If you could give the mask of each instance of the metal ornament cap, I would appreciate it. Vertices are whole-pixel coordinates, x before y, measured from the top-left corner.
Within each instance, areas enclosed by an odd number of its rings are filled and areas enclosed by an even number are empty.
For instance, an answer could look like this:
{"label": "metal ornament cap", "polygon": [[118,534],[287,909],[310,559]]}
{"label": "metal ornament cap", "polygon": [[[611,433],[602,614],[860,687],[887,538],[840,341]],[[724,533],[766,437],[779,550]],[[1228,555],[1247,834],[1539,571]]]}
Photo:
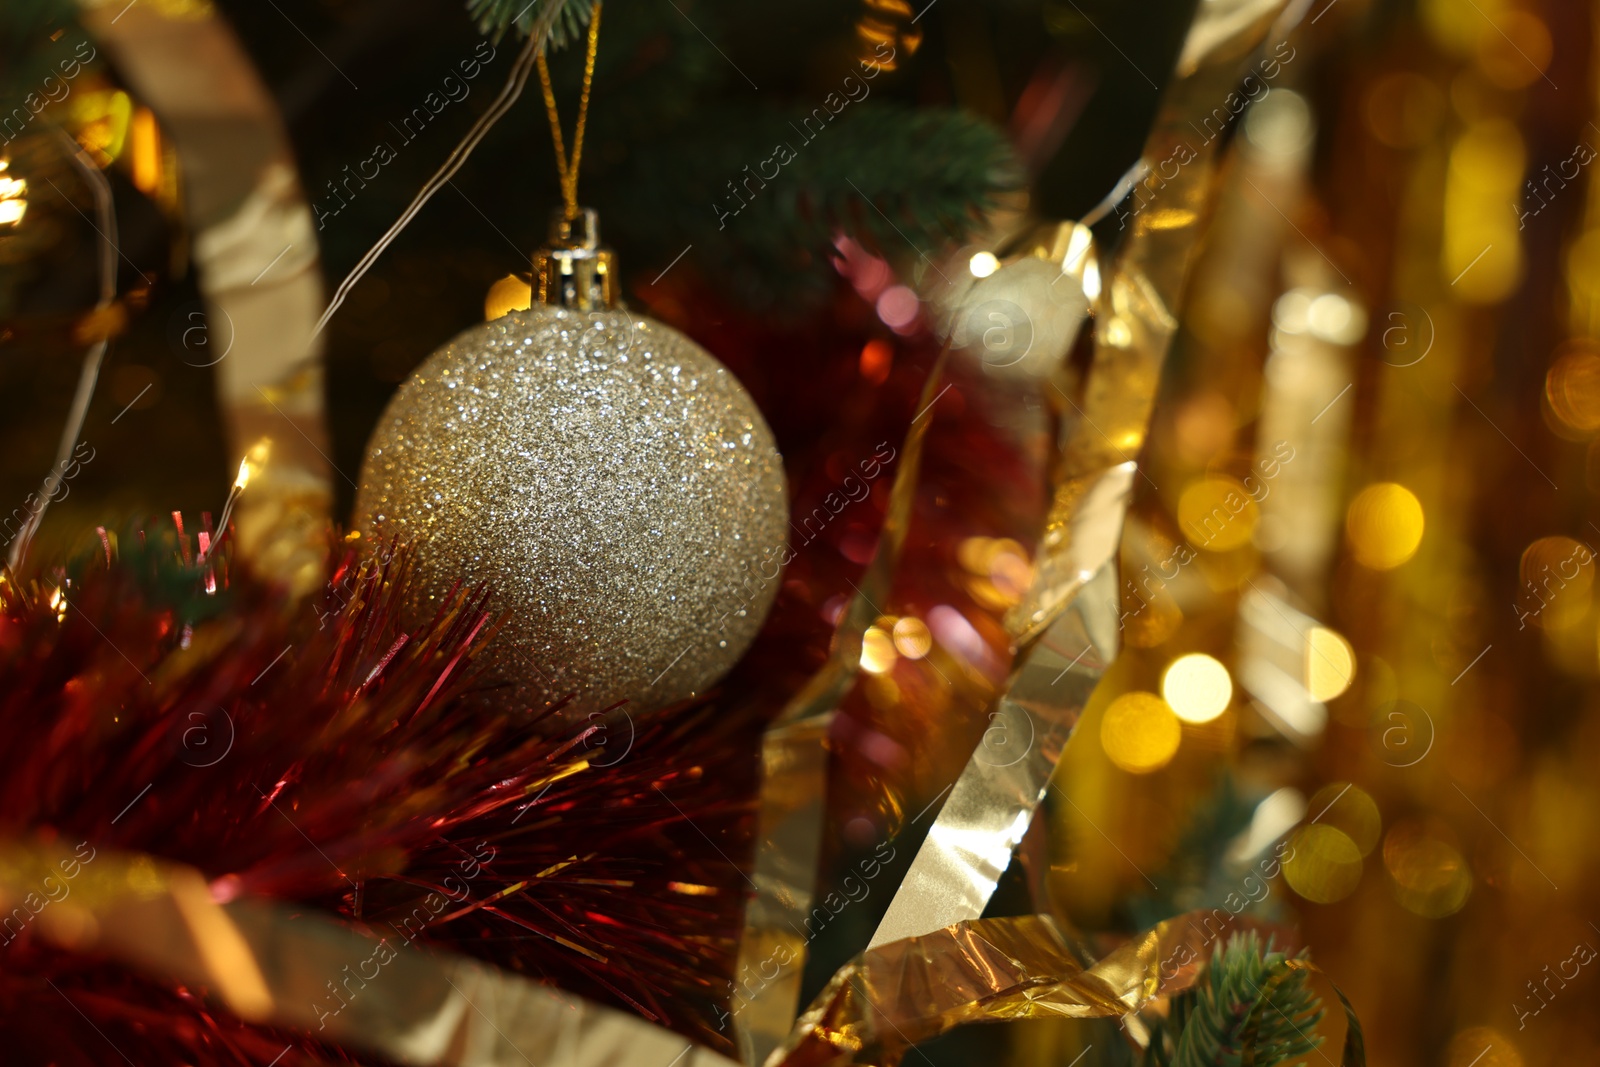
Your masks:
{"label": "metal ornament cap", "polygon": [[615,256],[611,250],[600,245],[598,215],[593,209],[582,208],[576,217],[569,219],[561,208],[552,213],[548,244],[535,252],[532,258],[534,303],[585,310],[610,308],[617,304]]}

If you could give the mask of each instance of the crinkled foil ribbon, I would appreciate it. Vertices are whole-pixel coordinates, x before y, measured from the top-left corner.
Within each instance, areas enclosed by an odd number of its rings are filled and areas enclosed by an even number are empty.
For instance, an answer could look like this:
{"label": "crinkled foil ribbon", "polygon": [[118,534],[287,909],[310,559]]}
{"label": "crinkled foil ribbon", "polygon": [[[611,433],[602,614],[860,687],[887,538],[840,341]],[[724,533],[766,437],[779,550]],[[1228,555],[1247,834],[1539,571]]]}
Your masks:
{"label": "crinkled foil ribbon", "polygon": [[1224,101],[1278,20],[1286,0],[1207,0],[1199,5],[1142,159],[1162,184],[1137,213],[1096,308],[1095,350],[1081,405],[1061,393],[1073,410],[1065,425],[1056,488],[1035,562],[1035,580],[1006,622],[1019,647],[1008,689],[999,698],[989,729],[959,776],[870,943],[875,948],[980,916],[1043,797],[1060,755],[1101,675],[1118,652],[1116,551],[1137,467],[1132,460],[1144,443],[1163,362],[1178,324],[1175,317],[1213,195],[1217,138],[1204,144],[1172,172],[1181,147],[1192,146],[1199,123]]}
{"label": "crinkled foil ribbon", "polygon": [[[299,1029],[396,1063],[437,1067],[510,1067],[533,1063],[580,1067],[733,1067],[733,1062],[662,1027],[461,956],[391,945],[392,957],[335,1013],[329,989],[348,969],[373,961],[379,942],[330,919],[293,913],[286,907],[249,899],[217,904],[200,872],[142,855],[102,851],[80,867],[67,896],[42,905],[35,918],[40,935],[65,949],[108,957],[144,975],[195,989],[246,1021]],[[14,841],[0,847],[0,912],[29,907],[59,862],[74,858],[61,847]]]}
{"label": "crinkled foil ribbon", "polygon": [[332,501],[320,348],[311,331],[325,302],[315,230],[276,103],[225,20],[205,0],[81,0],[84,24],[115,61],[118,72],[159,119],[182,165],[183,198],[206,315],[204,327],[183,322],[183,358],[195,367],[212,366],[233,466],[249,456],[252,477],[234,512],[237,558],[305,593],[318,583]]}
{"label": "crinkled foil ribbon", "polygon": [[828,761],[825,740],[834,714],[858,673],[865,632],[886,602],[910,518],[924,442],[949,352],[945,349],[931,368],[918,404],[919,412],[907,432],[877,548],[838,624],[827,660],[788,704],[762,737],[763,772],[752,877],[755,893],[747,906],[736,971],[740,979],[732,1006],[736,1046],[743,1064],[760,1064],[785,1040],[797,1015],[808,944],[801,931],[811,907],[821,843]]}
{"label": "crinkled foil ribbon", "polygon": [[[1170,997],[1193,986],[1213,935],[1195,913],[1171,918],[1122,945],[1088,968],[1081,968],[1053,920],[1043,915],[975,920],[870,949],[840,970],[803,1016],[784,1048],[770,1062],[777,1067],[838,1067],[861,1064],[893,1066],[910,1047],[966,1023],[1052,1018],[1114,1018],[1137,1012],[1158,997]],[[1260,1021],[1273,993],[1297,971],[1316,971],[1309,963],[1294,960],[1279,964],[1261,986],[1241,1034],[1241,1063],[1253,1065]],[[1342,1067],[1359,1067],[1365,1063],[1362,1031],[1344,994],[1334,988],[1347,1016]],[[1196,961],[1175,967],[1175,959]]]}

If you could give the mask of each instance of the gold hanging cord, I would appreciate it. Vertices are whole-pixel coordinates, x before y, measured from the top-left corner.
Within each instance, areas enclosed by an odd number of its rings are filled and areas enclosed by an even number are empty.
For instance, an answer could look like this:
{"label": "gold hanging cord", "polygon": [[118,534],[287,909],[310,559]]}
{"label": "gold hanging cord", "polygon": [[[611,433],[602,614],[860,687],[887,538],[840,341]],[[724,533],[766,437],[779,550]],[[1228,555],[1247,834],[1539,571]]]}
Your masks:
{"label": "gold hanging cord", "polygon": [[542,48],[537,57],[537,66],[553,140],[557,167],[563,193],[565,216],[569,221],[578,218],[577,180],[583,147],[587,115],[596,56],[601,14],[601,1],[595,0],[588,25],[587,50],[581,92],[570,160],[565,148],[561,125],[545,54]]}

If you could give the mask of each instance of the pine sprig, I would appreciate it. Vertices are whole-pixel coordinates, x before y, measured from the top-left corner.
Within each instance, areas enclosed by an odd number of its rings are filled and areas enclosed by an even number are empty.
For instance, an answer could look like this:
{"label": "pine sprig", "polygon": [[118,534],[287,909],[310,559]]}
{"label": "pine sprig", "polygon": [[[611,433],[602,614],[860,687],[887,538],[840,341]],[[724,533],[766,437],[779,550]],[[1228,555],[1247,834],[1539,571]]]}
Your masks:
{"label": "pine sprig", "polygon": [[1321,1042],[1315,1031],[1323,1016],[1320,998],[1310,989],[1303,972],[1294,973],[1270,991],[1266,988],[1276,969],[1290,956],[1272,951],[1270,940],[1264,949],[1254,932],[1231,936],[1215,952],[1203,980],[1193,989],[1173,999],[1168,1019],[1156,1029],[1144,1059],[1145,1067],[1239,1067],[1243,1040],[1252,1012],[1265,994],[1270,998],[1255,1015],[1258,1022],[1254,1062],[1260,1067],[1272,1067],[1313,1051]]}
{"label": "pine sprig", "polygon": [[[965,238],[1002,193],[1020,187],[1025,180],[1002,130],[961,111],[911,107],[897,102],[871,100],[854,104],[824,126],[818,121],[823,109],[718,115],[673,141],[640,146],[625,174],[606,175],[631,192],[611,209],[613,228],[666,262],[692,240],[697,268],[732,285],[736,296],[753,307],[775,304],[782,294],[760,289],[766,279],[805,279],[808,265],[825,260],[837,232],[848,233],[889,257],[916,264],[943,244]],[[811,269],[811,280],[823,285],[821,273]]]}
{"label": "pine sprig", "polygon": [[479,31],[499,42],[513,26],[523,37],[528,34],[544,8],[553,2],[562,5],[552,25],[549,41],[550,49],[559,49],[580,36],[588,24],[595,0],[468,0],[467,7],[470,14],[476,19]]}

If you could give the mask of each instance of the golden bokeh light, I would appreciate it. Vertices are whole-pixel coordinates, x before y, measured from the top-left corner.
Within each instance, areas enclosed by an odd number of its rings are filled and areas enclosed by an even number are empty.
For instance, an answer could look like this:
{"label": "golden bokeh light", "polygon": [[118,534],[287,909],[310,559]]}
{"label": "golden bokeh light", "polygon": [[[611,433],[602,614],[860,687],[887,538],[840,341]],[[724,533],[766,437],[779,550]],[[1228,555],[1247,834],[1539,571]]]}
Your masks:
{"label": "golden bokeh light", "polygon": [[1086,258],[1083,269],[1082,286],[1085,297],[1092,303],[1098,299],[1102,290],[1102,281],[1097,256],[1091,251]]}
{"label": "golden bokeh light", "polygon": [[148,196],[155,196],[160,190],[163,180],[163,156],[161,136],[155,116],[147,107],[135,107],[131,116],[129,132],[129,163],[130,177],[135,187]]}
{"label": "golden bokeh light", "polygon": [[1591,298],[1600,287],[1600,228],[1586,230],[1573,241],[1567,251],[1565,267],[1569,287],[1576,296],[1586,300]]}
{"label": "golden bokeh light", "polygon": [[1581,435],[1588,435],[1600,429],[1600,356],[1589,343],[1585,342],[1566,346],[1556,356],[1546,374],[1545,393],[1551,412],[1564,428]]}
{"label": "golden bokeh light", "polygon": [[1343,694],[1353,682],[1356,671],[1356,658],[1352,646],[1340,633],[1327,627],[1315,626],[1308,631],[1306,645],[1306,687],[1308,695],[1312,700],[1325,703]]}
{"label": "golden bokeh light", "polygon": [[1419,0],[1418,14],[1430,37],[1443,48],[1460,55],[1472,55],[1478,39],[1478,25],[1467,17],[1474,11],[1467,5],[1477,3],[1481,0]]}
{"label": "golden bokeh light", "polygon": [[1182,721],[1197,724],[1209,722],[1221,715],[1231,701],[1233,689],[1229,672],[1221,662],[1206,654],[1194,653],[1178,657],[1168,667],[1162,676],[1162,696],[1175,715]]}
{"label": "golden bokeh light", "polygon": [[1466,902],[1472,891],[1473,876],[1450,831],[1437,820],[1409,819],[1395,825],[1383,839],[1383,861],[1398,901],[1407,910],[1425,918],[1442,918],[1458,911]]}
{"label": "golden bokeh light", "polygon": [[1446,1067],[1524,1067],[1524,1061],[1514,1043],[1502,1033],[1490,1027],[1475,1026],[1461,1030],[1451,1039],[1445,1061]]}
{"label": "golden bokeh light", "polygon": [[1379,141],[1391,147],[1408,148],[1417,146],[1433,135],[1446,114],[1448,103],[1444,93],[1430,80],[1417,73],[1402,71],[1376,79],[1366,96],[1365,107],[1368,128]]}
{"label": "golden bokeh light", "polygon": [[1181,726],[1171,707],[1159,697],[1150,692],[1137,691],[1124,694],[1112,702],[1101,723],[1100,738],[1103,749],[1116,766],[1131,773],[1140,774],[1151,772],[1165,766],[1177,752],[1181,739]]}
{"label": "golden bokeh light", "polygon": [[1177,515],[1180,531],[1195,547],[1216,552],[1230,551],[1248,545],[1259,519],[1259,507],[1242,483],[1230,477],[1212,475],[1195,481],[1185,488],[1178,502]]}
{"label": "golden bokeh light", "polygon": [[1555,629],[1581,622],[1586,617],[1592,601],[1595,566],[1594,553],[1588,546],[1572,538],[1558,535],[1538,538],[1524,550],[1519,567],[1519,587],[1515,605],[1520,629],[1528,626]]}
{"label": "golden bokeh light", "polygon": [[890,634],[875,624],[868,628],[863,636],[863,641],[860,662],[862,669],[873,674],[882,674],[892,670],[898,657],[893,640]]}
{"label": "golden bokeh light", "polygon": [[974,536],[964,540],[958,548],[957,560],[973,577],[964,578],[963,585],[972,597],[989,610],[1001,611],[1018,603],[1032,579],[1032,568],[1025,548],[1014,539]]}
{"label": "golden bokeh light", "polygon": [[1483,18],[1476,49],[1478,67],[1490,82],[1503,89],[1521,89],[1542,77],[1550,62],[1553,52],[1551,35],[1544,22],[1529,12],[1511,9]]}
{"label": "golden bokeh light", "polygon": [[1521,132],[1511,121],[1494,115],[1471,123],[1461,134],[1451,152],[1444,197],[1445,223],[1441,270],[1460,300],[1487,305],[1507,298],[1522,279],[1524,262],[1517,211],[1506,211],[1506,205],[1520,202],[1527,152]]}
{"label": "golden bokeh light", "polygon": [[1000,265],[998,259],[992,252],[982,251],[976,253],[970,258],[968,266],[969,271],[974,278],[986,278],[995,273]]}
{"label": "golden bokeh light", "polygon": [[932,636],[926,624],[918,618],[908,616],[895,621],[892,632],[893,644],[899,654],[909,659],[920,659],[926,656],[932,648]]}
{"label": "golden bokeh light", "polygon": [[1333,782],[1319,789],[1308,802],[1307,811],[1317,824],[1330,826],[1345,833],[1356,846],[1360,856],[1367,857],[1377,845],[1381,836],[1381,816],[1378,806],[1371,796],[1359,787],[1347,782]]}
{"label": "golden bokeh light", "polygon": [[28,204],[27,196],[28,186],[26,179],[14,177],[9,174],[10,160],[0,157],[0,225],[15,225],[21,222],[26,212]]}
{"label": "golden bokeh light", "polygon": [[1218,391],[1206,389],[1176,405],[1173,414],[1173,443],[1182,462],[1198,466],[1205,464],[1231,445],[1238,423],[1236,412],[1230,400]]}
{"label": "golden bokeh light", "polygon": [[1310,303],[1308,310],[1308,322],[1312,335],[1334,344],[1349,345],[1359,341],[1366,331],[1367,319],[1365,308],[1338,293],[1328,292],[1315,297]]}
{"label": "golden bokeh light", "polygon": [[1359,848],[1344,831],[1332,826],[1318,823],[1299,827],[1290,838],[1290,851],[1286,852],[1282,866],[1284,876],[1293,890],[1308,901],[1325,904],[1333,903],[1350,895],[1359,883],[1362,872],[1362,858]]}
{"label": "golden bokeh light", "polygon": [[100,167],[108,166],[121,155],[126,141],[133,110],[132,98],[122,90],[108,89],[75,92],[68,99],[70,123],[76,127],[74,137]]}
{"label": "golden bokeh light", "polygon": [[1358,562],[1374,570],[1387,570],[1400,566],[1415,554],[1421,542],[1425,526],[1424,510],[1414,494],[1404,486],[1391,482],[1372,484],[1360,492],[1350,504],[1346,518],[1346,528],[1351,550]]}
{"label": "golden bokeh light", "polygon": [[517,274],[509,274],[499,279],[491,285],[485,299],[485,321],[492,321],[516,310],[527,310],[530,306],[532,297],[530,280]]}
{"label": "golden bokeh light", "polygon": [[1124,616],[1123,640],[1131,647],[1144,648],[1156,647],[1171,637],[1183,622],[1184,617],[1171,594],[1164,589],[1157,592],[1141,605],[1138,601],[1123,610],[1133,612]]}

